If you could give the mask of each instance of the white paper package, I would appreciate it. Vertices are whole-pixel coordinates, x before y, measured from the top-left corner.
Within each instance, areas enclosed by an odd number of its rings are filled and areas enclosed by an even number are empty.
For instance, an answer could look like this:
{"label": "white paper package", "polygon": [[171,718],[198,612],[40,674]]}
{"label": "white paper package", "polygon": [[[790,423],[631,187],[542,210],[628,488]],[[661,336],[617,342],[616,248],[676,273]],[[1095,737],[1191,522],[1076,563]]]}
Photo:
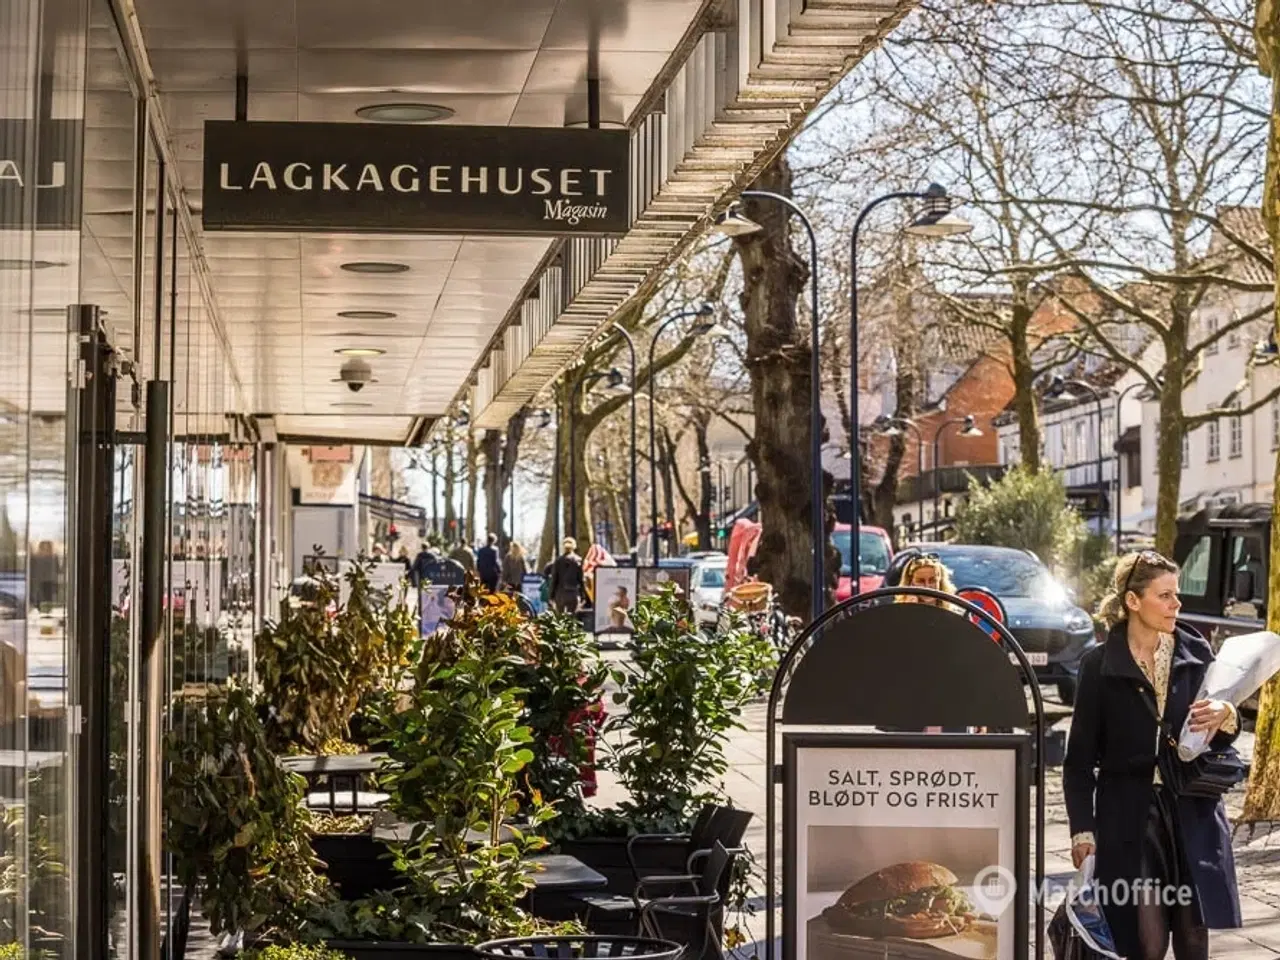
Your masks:
{"label": "white paper package", "polygon": [[[1213,663],[1209,666],[1197,699],[1210,699],[1227,701],[1237,706],[1249,697],[1280,670],[1280,636],[1267,630],[1226,638]],[[1179,739],[1178,756],[1185,761],[1193,760],[1207,749],[1209,739],[1206,732],[1192,732],[1189,727],[1190,717],[1184,723]]]}

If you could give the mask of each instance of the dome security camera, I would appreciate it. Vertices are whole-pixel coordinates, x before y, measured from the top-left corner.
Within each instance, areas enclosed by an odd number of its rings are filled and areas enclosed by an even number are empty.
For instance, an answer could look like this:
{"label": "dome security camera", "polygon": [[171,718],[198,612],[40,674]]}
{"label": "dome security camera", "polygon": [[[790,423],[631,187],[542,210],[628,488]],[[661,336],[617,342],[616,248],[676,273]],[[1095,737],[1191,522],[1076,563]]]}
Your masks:
{"label": "dome security camera", "polygon": [[353,392],[360,392],[367,383],[374,382],[372,367],[367,361],[359,358],[353,358],[346,361],[342,366],[339,372],[339,380],[346,384],[349,390]]}

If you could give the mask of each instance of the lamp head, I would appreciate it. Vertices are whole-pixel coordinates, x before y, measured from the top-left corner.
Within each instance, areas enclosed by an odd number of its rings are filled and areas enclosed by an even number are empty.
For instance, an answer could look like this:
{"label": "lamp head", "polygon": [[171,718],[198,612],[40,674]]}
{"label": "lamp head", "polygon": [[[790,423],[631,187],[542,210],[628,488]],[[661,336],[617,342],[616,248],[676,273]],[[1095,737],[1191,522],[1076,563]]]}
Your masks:
{"label": "lamp head", "polygon": [[733,201],[728,208],[717,216],[715,220],[715,227],[720,233],[731,237],[747,235],[758,232],[762,229],[761,225],[750,219],[743,214],[740,201]]}
{"label": "lamp head", "polygon": [[1053,376],[1043,394],[1045,399],[1054,400],[1061,399],[1071,401],[1076,399],[1068,387],[1067,382],[1061,375]]}
{"label": "lamp head", "polygon": [[538,425],[541,428],[546,428],[551,425],[553,418],[553,412],[549,409],[543,409],[539,411],[540,421]]}
{"label": "lamp head", "polygon": [[974,415],[967,415],[964,419],[959,435],[965,437],[980,437],[984,435],[983,431],[976,426],[976,419]]}
{"label": "lamp head", "polygon": [[625,386],[625,378],[620,369],[613,366],[606,375],[606,381],[608,387],[615,389]]}
{"label": "lamp head", "polygon": [[923,194],[923,208],[913,221],[903,230],[910,235],[927,238],[938,239],[962,235],[973,230],[972,224],[952,212],[954,202],[942,185],[932,183]]}
{"label": "lamp head", "polygon": [[714,315],[715,311],[715,305],[709,302],[704,302],[698,306],[694,312],[694,315],[698,317],[710,317]]}

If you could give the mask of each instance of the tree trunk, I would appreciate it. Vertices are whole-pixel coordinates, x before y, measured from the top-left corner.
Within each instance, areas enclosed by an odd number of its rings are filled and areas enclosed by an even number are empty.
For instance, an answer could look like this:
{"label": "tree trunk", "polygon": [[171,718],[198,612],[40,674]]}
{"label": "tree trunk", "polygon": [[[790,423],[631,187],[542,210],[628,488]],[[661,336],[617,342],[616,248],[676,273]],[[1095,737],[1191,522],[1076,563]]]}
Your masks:
{"label": "tree trunk", "polygon": [[1029,336],[1030,322],[1033,312],[1030,302],[1030,293],[1024,281],[1015,284],[1009,333],[1014,391],[1013,403],[1019,425],[1020,462],[1028,473],[1037,474],[1041,467],[1039,410],[1035,390],[1035,371],[1032,357],[1033,349]]}
{"label": "tree trunk", "polygon": [[[1280,820],[1280,676],[1263,686],[1255,729],[1255,739],[1250,780],[1247,787],[1243,816],[1246,821]],[[1264,73],[1272,78],[1272,113],[1267,158],[1263,211],[1273,250],[1280,251],[1280,6],[1271,0],[1259,0],[1257,12],[1257,44]],[[1272,631],[1280,630],[1280,539],[1273,519],[1271,530],[1267,617],[1267,628]],[[1278,452],[1273,474],[1273,517],[1280,515],[1280,452]],[[1275,335],[1280,341],[1280,272],[1276,275],[1275,298],[1276,308]]]}
{"label": "tree trunk", "polygon": [[504,544],[509,539],[504,522],[503,495],[505,487],[502,478],[502,433],[497,430],[486,430],[481,441],[481,449],[484,459],[484,479],[486,518],[486,533],[497,533]]}
{"label": "tree trunk", "polygon": [[1182,421],[1182,395],[1185,367],[1185,357],[1177,353],[1167,361],[1164,372],[1166,378],[1160,395],[1160,415],[1157,434],[1157,477],[1155,549],[1166,556],[1172,556],[1175,542],[1182,463],[1182,439],[1184,428]]}
{"label": "tree trunk", "polygon": [[[773,584],[783,608],[790,614],[808,619],[811,610],[813,550],[826,540],[826,531],[814,531],[811,519],[812,496],[826,501],[828,477],[813,477],[810,456],[811,421],[815,418],[825,434],[820,412],[811,410],[811,352],[807,337],[796,318],[796,299],[806,285],[809,267],[792,251],[788,211],[779,203],[749,199],[745,214],[764,228],[758,232],[733,238],[743,267],[744,284],[740,300],[745,319],[747,366],[751,381],[753,408],[762,414],[756,419],[755,436],[746,450],[756,468],[760,518],[764,529],[758,551],[761,579]],[[761,175],[756,186],[788,197],[791,193],[791,176],[784,152]],[[832,578],[839,572],[827,566]]]}
{"label": "tree trunk", "polygon": [[506,537],[504,547],[516,538],[515,517],[506,515],[510,501],[509,497],[504,498],[505,492],[510,490],[514,481],[519,450],[530,411],[527,406],[521,408],[508,422],[504,441],[501,447],[500,456],[499,485],[499,528],[504,530]]}
{"label": "tree trunk", "polygon": [[476,538],[476,520],[478,493],[479,461],[479,449],[474,432],[468,427],[466,438],[467,497],[466,502],[466,522],[463,542],[474,542]]}
{"label": "tree trunk", "polygon": [[445,500],[444,527],[444,538],[446,543],[450,544],[458,540],[457,517],[455,498],[455,489],[457,477],[455,466],[456,439],[453,427],[451,423],[446,432],[446,460],[442,492]]}

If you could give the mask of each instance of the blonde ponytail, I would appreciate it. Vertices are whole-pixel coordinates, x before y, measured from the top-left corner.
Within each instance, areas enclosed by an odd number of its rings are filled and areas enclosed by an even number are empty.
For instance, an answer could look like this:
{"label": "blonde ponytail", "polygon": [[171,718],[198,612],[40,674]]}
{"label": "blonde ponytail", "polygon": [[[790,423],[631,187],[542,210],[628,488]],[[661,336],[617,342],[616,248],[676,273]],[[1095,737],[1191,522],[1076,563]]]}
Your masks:
{"label": "blonde ponytail", "polygon": [[1112,588],[1100,601],[1098,615],[1108,629],[1127,620],[1128,611],[1125,599],[1128,593],[1133,592],[1140,597],[1151,582],[1165,573],[1178,573],[1180,567],[1171,560],[1153,551],[1126,554],[1118,560],[1112,578]]}

